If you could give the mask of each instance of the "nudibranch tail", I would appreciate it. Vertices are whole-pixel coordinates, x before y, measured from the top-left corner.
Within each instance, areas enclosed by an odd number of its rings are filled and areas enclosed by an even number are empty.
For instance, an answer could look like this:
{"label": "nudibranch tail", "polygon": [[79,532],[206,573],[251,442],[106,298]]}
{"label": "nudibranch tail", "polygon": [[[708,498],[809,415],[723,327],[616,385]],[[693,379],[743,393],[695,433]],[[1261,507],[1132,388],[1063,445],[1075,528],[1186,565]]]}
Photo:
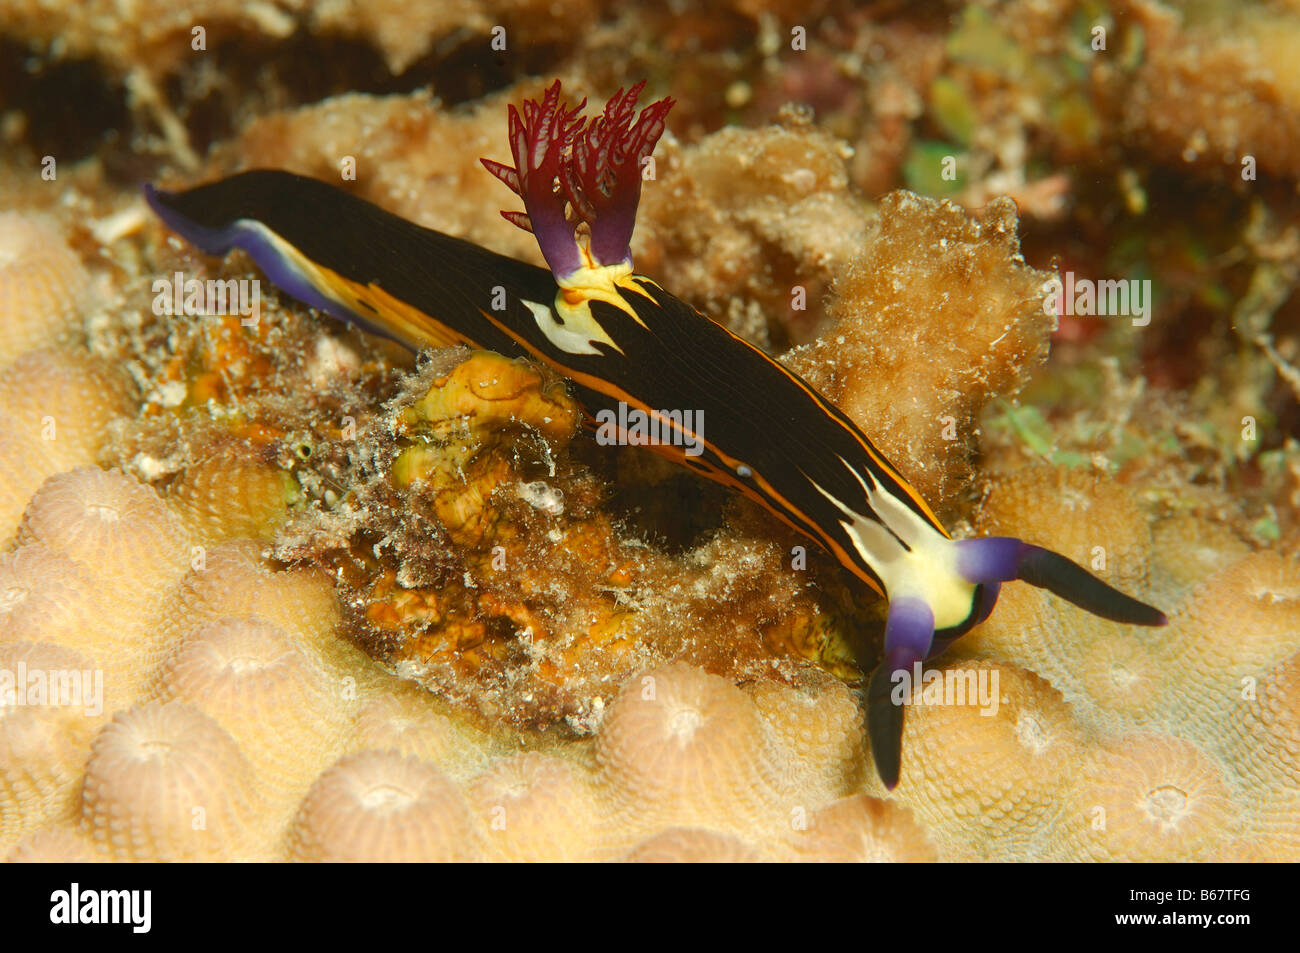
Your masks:
{"label": "nudibranch tail", "polygon": [[[641,167],[665,129],[666,116],[675,102],[668,97],[645,107],[634,121],[635,108],[644,80],[625,91],[620,88],[597,117],[588,122],[581,114],[587,100],[568,108],[560,98],[561,85],[558,79],[545,93],[541,101],[525,100],[522,114],[512,105],[508,107],[509,135],[515,167],[484,158],[480,160],[487,169],[523,199],[526,212],[502,211],[503,217],[536,235],[540,250],[560,284],[583,269],[631,265],[630,245],[641,188]],[[579,233],[578,224],[585,223],[586,233]]]}

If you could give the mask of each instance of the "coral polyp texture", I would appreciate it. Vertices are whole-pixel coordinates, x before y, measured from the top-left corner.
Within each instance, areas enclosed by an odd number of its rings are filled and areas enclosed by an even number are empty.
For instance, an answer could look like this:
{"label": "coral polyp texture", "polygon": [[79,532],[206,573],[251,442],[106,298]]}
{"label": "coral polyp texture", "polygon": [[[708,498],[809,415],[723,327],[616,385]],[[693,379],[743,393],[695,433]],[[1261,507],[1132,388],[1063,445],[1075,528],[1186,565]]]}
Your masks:
{"label": "coral polyp texture", "polygon": [[16,212],[2,212],[0,216],[0,321],[6,332],[0,347],[0,365],[6,365],[28,351],[70,340],[79,329],[79,319],[92,290],[90,274],[79,257],[68,245],[60,229],[51,222]]}
{"label": "coral polyp texture", "polygon": [[462,861],[474,859],[477,853],[464,794],[434,765],[391,751],[366,751],[343,758],[319,776],[304,799],[290,829],[288,856],[299,861]]}
{"label": "coral polyp texture", "polygon": [[[73,4],[0,0],[0,53],[6,94],[0,116],[0,857],[12,862],[171,861],[815,862],[1300,860],[1300,80],[1300,15],[1283,3],[1240,11],[1217,3],[1111,5],[1105,53],[1088,48],[1092,20],[1066,1],[957,4],[942,18],[906,6],[819,2],[805,51],[785,48],[801,6],[736,1],[665,11],[660,4],[473,0],[449,4]],[[260,167],[323,179],[405,218],[529,263],[636,269],[797,373],[863,431],[957,537],[1010,536],[1060,552],[1103,581],[1165,611],[1169,625],[1144,629],[1097,617],[1029,584],[1006,583],[993,613],[898,687],[906,707],[900,780],[891,791],[878,779],[863,714],[864,669],[881,658],[887,606],[824,552],[754,503],[638,447],[596,443],[572,383],[538,364],[465,347],[431,347],[416,356],[280,295],[246,253],[212,257],[181,241],[139,199],[140,181],[178,190]],[[546,145],[538,129],[565,116],[506,107],[560,93],[612,104]],[[492,314],[492,274],[462,294]],[[241,286],[260,302],[244,314],[231,307]]]}
{"label": "coral polyp texture", "polygon": [[117,860],[223,860],[248,856],[258,832],[247,821],[263,815],[251,765],[235,740],[210,716],[185,702],[151,702],[120,711],[93,741],[81,798],[81,827],[101,849]]}

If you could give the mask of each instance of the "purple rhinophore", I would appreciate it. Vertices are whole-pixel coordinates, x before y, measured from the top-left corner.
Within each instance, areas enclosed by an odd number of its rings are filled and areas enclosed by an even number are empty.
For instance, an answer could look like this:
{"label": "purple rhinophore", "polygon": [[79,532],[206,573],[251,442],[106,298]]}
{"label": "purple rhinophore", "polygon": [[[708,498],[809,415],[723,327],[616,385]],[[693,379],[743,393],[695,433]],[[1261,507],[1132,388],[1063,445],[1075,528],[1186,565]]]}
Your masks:
{"label": "purple rhinophore", "polygon": [[[1095,615],[1118,622],[1151,626],[1167,625],[1167,617],[1158,610],[1117,590],[1065,556],[1048,549],[1010,537],[987,537],[955,541],[958,572],[971,583],[987,584],[1018,580],[1049,591]],[[982,621],[988,612],[981,610],[983,614],[976,621]]]}

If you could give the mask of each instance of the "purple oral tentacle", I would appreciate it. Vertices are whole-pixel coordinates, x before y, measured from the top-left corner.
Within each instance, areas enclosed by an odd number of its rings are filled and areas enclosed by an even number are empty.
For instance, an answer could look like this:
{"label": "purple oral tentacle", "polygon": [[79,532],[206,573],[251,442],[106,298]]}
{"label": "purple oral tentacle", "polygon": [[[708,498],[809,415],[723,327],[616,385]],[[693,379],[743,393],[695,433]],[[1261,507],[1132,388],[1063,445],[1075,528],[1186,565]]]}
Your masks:
{"label": "purple oral tentacle", "polygon": [[875,764],[883,784],[891,790],[898,784],[901,768],[902,734],[905,708],[902,701],[909,697],[908,684],[918,666],[931,651],[934,633],[934,617],[929,605],[919,599],[901,596],[890,601],[885,633],[884,657],[872,674],[867,687],[867,725]]}
{"label": "purple oral tentacle", "polygon": [[1020,539],[1009,537],[983,537],[955,541],[958,572],[968,581],[974,583],[999,583],[1018,579],[1020,561],[1027,544]]}
{"label": "purple oral tentacle", "polygon": [[1153,626],[1165,625],[1168,619],[1162,612],[1113,588],[1081,566],[1059,553],[1011,537],[987,537],[957,541],[957,569],[964,578],[973,583],[999,583],[1012,580],[1020,580],[1049,591],[1094,614],[1117,622]]}

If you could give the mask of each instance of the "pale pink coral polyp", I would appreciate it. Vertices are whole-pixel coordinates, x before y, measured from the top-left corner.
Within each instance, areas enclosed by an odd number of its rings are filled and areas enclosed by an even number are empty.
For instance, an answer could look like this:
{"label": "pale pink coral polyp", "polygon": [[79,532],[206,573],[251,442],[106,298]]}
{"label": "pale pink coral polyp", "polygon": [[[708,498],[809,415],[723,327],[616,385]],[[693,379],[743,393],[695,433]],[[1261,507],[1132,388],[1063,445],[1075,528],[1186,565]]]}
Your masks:
{"label": "pale pink coral polyp", "polygon": [[[95,667],[83,654],[49,643],[0,643],[0,678],[8,674],[15,682],[0,693],[0,850],[19,836],[44,824],[67,822],[74,816],[86,751],[97,728],[107,717],[104,698],[95,696]],[[16,683],[20,672],[28,674],[23,684]]]}
{"label": "pale pink coral polyp", "polygon": [[527,751],[499,762],[471,783],[469,791],[472,806],[484,827],[484,839],[488,858],[513,861],[577,861],[594,859],[602,838],[600,808],[590,784],[576,768],[552,756]]}
{"label": "pale pink coral polyp", "polygon": [[251,767],[235,741],[212,718],[189,704],[152,702],[117,713],[92,744],[83,793],[82,826],[98,844],[118,860],[235,860],[260,855],[265,834],[253,822],[260,808]]}
{"label": "pale pink coral polyp", "polygon": [[393,862],[464,861],[474,859],[477,853],[469,810],[458,788],[433,766],[390,752],[363,752],[343,758],[317,780],[303,802],[290,835],[290,859],[302,861],[380,861]]}
{"label": "pale pink coral polyp", "polygon": [[221,724],[239,744],[252,765],[257,782],[268,798],[268,810],[285,812],[284,822],[315,777],[329,764],[341,743],[345,711],[336,698],[338,687],[330,682],[324,671],[281,630],[261,620],[226,619],[208,623],[188,637],[162,667],[157,695],[163,701],[179,700],[194,704]]}
{"label": "pale pink coral polyp", "polygon": [[1222,768],[1192,743],[1167,735],[1141,733],[1122,737],[1106,745],[1080,774],[1078,789],[1071,796],[1061,827],[1073,843],[1095,859],[1161,862],[1211,859],[1238,827],[1241,819]]}
{"label": "pale pink coral polyp", "polygon": [[677,662],[632,680],[608,712],[597,745],[597,758],[603,776],[617,794],[624,815],[619,822],[633,826],[648,825],[649,831],[669,824],[715,827],[728,831],[774,833],[785,823],[783,797],[788,785],[773,738],[752,700],[728,681]]}
{"label": "pale pink coral polyp", "polygon": [[0,212],[0,329],[0,368],[25,352],[59,343],[74,332],[81,311],[89,299],[90,275],[54,225],[40,217],[16,212]]}

